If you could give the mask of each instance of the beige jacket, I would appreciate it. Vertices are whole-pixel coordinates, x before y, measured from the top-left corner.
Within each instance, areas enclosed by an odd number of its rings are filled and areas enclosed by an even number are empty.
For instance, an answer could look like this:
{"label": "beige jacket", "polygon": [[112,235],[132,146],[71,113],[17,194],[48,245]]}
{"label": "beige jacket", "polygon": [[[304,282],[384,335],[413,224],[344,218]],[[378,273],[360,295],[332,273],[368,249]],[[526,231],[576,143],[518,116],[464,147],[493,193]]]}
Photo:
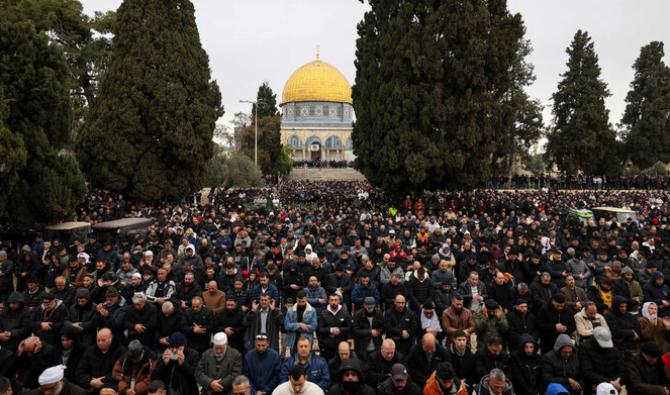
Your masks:
{"label": "beige jacket", "polygon": [[[576,325],[576,329],[575,334],[577,343],[579,343],[583,338],[587,338],[593,336],[593,322],[588,319],[584,309],[583,309],[574,316]],[[596,313],[596,317],[594,321],[599,323],[599,326],[609,329],[606,319],[600,314]]]}

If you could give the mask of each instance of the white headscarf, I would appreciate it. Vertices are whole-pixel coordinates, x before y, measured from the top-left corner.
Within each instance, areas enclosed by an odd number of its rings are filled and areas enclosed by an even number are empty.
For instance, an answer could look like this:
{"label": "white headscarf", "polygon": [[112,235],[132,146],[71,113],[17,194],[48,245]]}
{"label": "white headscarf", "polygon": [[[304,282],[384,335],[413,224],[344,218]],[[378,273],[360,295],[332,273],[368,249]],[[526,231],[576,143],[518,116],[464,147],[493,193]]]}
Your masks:
{"label": "white headscarf", "polygon": [[657,314],[651,316],[647,308],[651,305],[657,306],[655,302],[645,302],[641,310],[642,314],[643,317],[646,318],[655,325],[657,324]]}

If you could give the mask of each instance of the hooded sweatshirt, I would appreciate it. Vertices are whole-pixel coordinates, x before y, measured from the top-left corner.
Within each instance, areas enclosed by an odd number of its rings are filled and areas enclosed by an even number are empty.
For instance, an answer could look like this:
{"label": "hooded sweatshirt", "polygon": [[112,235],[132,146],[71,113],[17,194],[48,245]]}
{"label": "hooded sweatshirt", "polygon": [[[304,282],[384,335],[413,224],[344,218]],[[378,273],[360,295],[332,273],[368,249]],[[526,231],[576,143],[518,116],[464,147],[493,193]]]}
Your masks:
{"label": "hooded sweatshirt", "polygon": [[622,314],[619,309],[620,305],[627,302],[627,299],[621,296],[615,296],[613,300],[613,304],[610,312],[605,316],[612,335],[615,345],[621,349],[626,349],[630,350],[634,349],[636,345],[634,341],[634,332],[639,335],[641,333],[640,324],[637,318],[629,312]]}
{"label": "hooded sweatshirt", "polygon": [[[356,358],[350,358],[343,361],[341,364],[337,374],[339,379],[330,389],[329,394],[334,395],[374,395],[375,391],[364,382],[364,378],[360,360]],[[344,382],[342,379],[343,374],[348,371],[353,371],[357,373],[359,380],[358,382]]]}
{"label": "hooded sweatshirt", "polygon": [[[519,344],[519,349],[512,354],[511,359],[511,373],[515,390],[517,395],[534,395],[541,391],[542,377],[542,362],[541,358],[538,354],[538,344],[532,336],[528,334],[522,334]],[[534,353],[528,357],[524,350],[525,344],[530,342],[534,344]]]}

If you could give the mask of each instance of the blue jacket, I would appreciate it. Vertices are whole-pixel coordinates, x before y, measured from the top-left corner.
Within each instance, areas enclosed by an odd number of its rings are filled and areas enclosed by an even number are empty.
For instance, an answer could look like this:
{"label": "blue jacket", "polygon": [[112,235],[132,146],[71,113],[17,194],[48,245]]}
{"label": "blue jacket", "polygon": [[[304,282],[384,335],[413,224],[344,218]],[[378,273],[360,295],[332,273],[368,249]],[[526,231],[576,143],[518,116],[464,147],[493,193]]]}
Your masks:
{"label": "blue jacket", "polygon": [[363,304],[366,297],[373,297],[377,305],[381,304],[380,303],[380,297],[379,292],[376,286],[371,283],[366,287],[364,287],[360,284],[356,284],[352,290],[351,299],[356,308],[360,308]]}
{"label": "blue jacket", "polygon": [[[279,293],[277,288],[273,283],[268,284],[268,288],[265,293],[270,295],[270,298],[274,300],[279,305]],[[262,293],[260,284],[256,284],[252,290],[251,295],[250,302],[254,301],[258,302],[260,297]]]}
{"label": "blue jacket", "polygon": [[316,306],[317,310],[321,309],[325,306],[319,306],[318,301],[319,299],[323,299],[327,301],[328,296],[324,288],[320,286],[314,289],[308,286],[304,288],[307,295],[307,300],[312,306]]}
{"label": "blue jacket", "polygon": [[654,302],[660,306],[662,300],[666,300],[670,299],[669,290],[668,286],[664,284],[661,286],[656,285],[653,277],[644,285],[643,289],[645,301],[650,302]]}
{"label": "blue jacket", "polygon": [[[324,392],[329,390],[331,383],[328,364],[324,358],[313,354],[312,353],[304,367],[307,374],[307,380],[318,385]],[[296,356],[292,356],[286,360],[282,366],[280,376],[280,382],[283,383],[287,381],[289,372],[292,367],[297,364]]]}
{"label": "blue jacket", "polygon": [[303,319],[301,322],[308,325],[308,331],[304,331],[300,330],[297,319],[297,302],[293,307],[286,312],[284,323],[286,332],[285,341],[285,345],[294,351],[294,346],[296,341],[299,336],[307,336],[313,342],[313,334],[317,328],[317,311],[308,302],[303,315]]}
{"label": "blue jacket", "polygon": [[261,356],[253,349],[247,352],[244,358],[244,362],[243,373],[249,378],[254,395],[257,391],[262,391],[270,395],[279,383],[281,368],[281,362],[278,352],[270,348],[268,348],[265,354]]}
{"label": "blue jacket", "polygon": [[553,383],[549,384],[546,391],[546,395],[558,395],[566,393],[570,393],[569,392],[563,385],[556,383]]}

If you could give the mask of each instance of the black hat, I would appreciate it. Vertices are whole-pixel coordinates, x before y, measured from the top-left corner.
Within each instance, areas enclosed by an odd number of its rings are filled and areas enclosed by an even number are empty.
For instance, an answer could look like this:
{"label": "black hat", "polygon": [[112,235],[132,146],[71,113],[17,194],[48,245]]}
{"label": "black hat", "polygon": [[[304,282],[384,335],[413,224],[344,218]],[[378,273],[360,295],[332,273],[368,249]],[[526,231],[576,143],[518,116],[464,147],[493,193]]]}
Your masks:
{"label": "black hat", "polygon": [[485,301],[485,305],[486,309],[491,310],[493,310],[499,308],[500,306],[496,300],[492,299],[488,299]]}
{"label": "black hat", "polygon": [[88,289],[84,288],[78,288],[76,291],[75,298],[77,299],[81,298],[90,299],[90,293]]}
{"label": "black hat", "polygon": [[116,277],[114,273],[110,271],[106,271],[102,276],[102,280],[105,281],[115,281],[116,279]]}
{"label": "black hat", "polygon": [[519,298],[516,302],[516,304],[517,306],[523,304],[528,304],[528,301],[527,300],[523,298]]}
{"label": "black hat", "polygon": [[559,292],[555,292],[552,297],[553,300],[558,303],[565,303],[566,301],[565,295],[563,293]]}
{"label": "black hat", "polygon": [[22,293],[17,291],[13,291],[10,295],[6,301],[6,303],[24,303],[24,298]]}
{"label": "black hat", "polygon": [[44,291],[46,292],[42,292],[41,295],[40,294],[42,300],[53,300],[55,299],[55,295],[53,293]]}
{"label": "black hat", "polygon": [[660,347],[654,342],[644,342],[646,343],[642,343],[640,347],[640,351],[648,356],[653,358],[657,358],[661,356],[662,355],[662,351]]}
{"label": "black hat", "polygon": [[34,274],[30,274],[32,275],[29,275],[26,281],[27,285],[29,283],[35,283],[39,284],[39,282]]}

